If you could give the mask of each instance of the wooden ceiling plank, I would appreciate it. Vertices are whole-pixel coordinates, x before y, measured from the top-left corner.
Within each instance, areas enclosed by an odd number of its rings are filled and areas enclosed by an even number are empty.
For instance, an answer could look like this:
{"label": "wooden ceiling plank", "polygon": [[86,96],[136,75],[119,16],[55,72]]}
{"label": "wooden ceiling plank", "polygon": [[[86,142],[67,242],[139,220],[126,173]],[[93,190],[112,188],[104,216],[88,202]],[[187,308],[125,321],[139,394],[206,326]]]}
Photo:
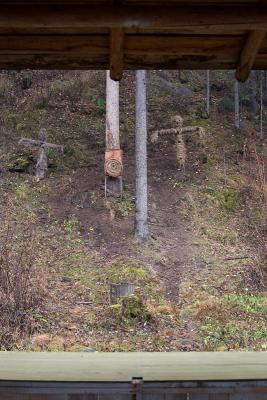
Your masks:
{"label": "wooden ceiling plank", "polygon": [[111,41],[111,48],[109,48],[109,35],[28,35],[24,36],[20,35],[0,35],[0,54],[47,54],[58,53],[65,54],[66,58],[70,54],[112,54],[112,64],[116,64],[121,70],[123,66],[123,55],[127,54],[140,56],[149,54],[160,55],[215,55],[219,58],[230,55],[235,58],[243,42],[243,36],[224,37],[212,36],[206,36],[201,46],[199,46],[199,36],[179,36],[173,35],[167,37],[163,35],[148,36],[144,35],[124,35],[120,30],[116,35],[113,33]]}
{"label": "wooden ceiling plank", "polygon": [[255,62],[257,55],[266,35],[266,31],[262,30],[256,30],[254,31],[250,31],[247,38],[246,42],[242,50],[237,68],[236,73],[236,79],[242,82],[246,81]]}
{"label": "wooden ceiling plank", "polygon": [[0,7],[0,33],[20,33],[24,34],[31,33],[87,33],[87,29],[100,28],[107,29],[119,28],[130,29],[148,29],[159,30],[189,28],[206,27],[207,31],[213,28],[222,29],[226,32],[238,29],[254,30],[261,29],[267,29],[267,9],[256,5],[232,6],[223,5],[211,8],[210,6],[197,7],[187,6],[182,7],[174,6],[95,6],[83,5],[77,6],[71,5],[67,6],[53,6],[41,5],[37,7],[32,5],[18,6],[4,5]]}
{"label": "wooden ceiling plank", "polygon": [[110,37],[110,75],[111,79],[112,79],[116,81],[122,80],[121,79],[123,75],[124,61],[124,32],[122,28],[114,28],[111,30]]}

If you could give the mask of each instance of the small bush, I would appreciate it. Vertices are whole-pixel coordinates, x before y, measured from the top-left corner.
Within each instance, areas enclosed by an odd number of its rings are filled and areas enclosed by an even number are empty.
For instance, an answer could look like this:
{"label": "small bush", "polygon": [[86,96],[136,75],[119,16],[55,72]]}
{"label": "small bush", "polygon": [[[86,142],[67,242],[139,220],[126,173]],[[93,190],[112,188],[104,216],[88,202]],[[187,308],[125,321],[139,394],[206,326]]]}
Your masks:
{"label": "small bush", "polygon": [[224,110],[227,111],[233,111],[234,109],[234,102],[232,98],[228,96],[223,96],[220,101],[219,104],[219,108]]}
{"label": "small bush", "polygon": [[233,210],[238,204],[238,194],[235,190],[231,189],[225,189],[217,194],[217,198],[221,206],[228,210]]}
{"label": "small bush", "polygon": [[20,79],[20,83],[23,90],[25,90],[31,88],[33,80],[32,77],[32,72],[30,71],[23,71],[21,74]]}
{"label": "small bush", "polygon": [[120,217],[125,218],[123,217],[127,217],[133,212],[135,208],[135,204],[129,200],[123,199],[118,203],[117,210]]}
{"label": "small bush", "polygon": [[212,187],[208,187],[207,189],[207,193],[211,196],[217,199],[217,200],[222,207],[230,211],[234,209],[238,204],[239,200],[239,196],[237,191],[233,189],[229,188],[229,189],[218,190],[218,189]]}
{"label": "small bush", "polygon": [[70,233],[74,231],[78,223],[77,217],[74,215],[70,215],[69,217],[64,220],[64,227],[67,232]]}

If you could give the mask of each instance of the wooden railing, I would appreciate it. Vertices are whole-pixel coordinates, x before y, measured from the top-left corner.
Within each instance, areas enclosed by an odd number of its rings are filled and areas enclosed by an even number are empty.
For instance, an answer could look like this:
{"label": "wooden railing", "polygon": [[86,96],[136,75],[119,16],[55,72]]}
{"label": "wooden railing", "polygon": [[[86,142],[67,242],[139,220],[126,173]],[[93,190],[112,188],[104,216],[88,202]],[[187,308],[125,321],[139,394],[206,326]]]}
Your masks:
{"label": "wooden railing", "polygon": [[267,353],[246,352],[240,353],[39,353],[5,352],[0,354],[0,400],[128,400],[267,400]]}

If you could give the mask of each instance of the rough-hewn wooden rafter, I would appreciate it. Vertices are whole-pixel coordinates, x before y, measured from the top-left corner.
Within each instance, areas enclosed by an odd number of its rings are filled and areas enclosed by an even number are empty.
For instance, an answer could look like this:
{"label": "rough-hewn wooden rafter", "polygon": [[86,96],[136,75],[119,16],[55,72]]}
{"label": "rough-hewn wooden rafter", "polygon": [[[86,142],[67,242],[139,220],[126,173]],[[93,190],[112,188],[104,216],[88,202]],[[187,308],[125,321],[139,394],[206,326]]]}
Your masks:
{"label": "rough-hewn wooden rafter", "polygon": [[267,41],[262,33],[267,31],[267,9],[264,5],[267,1],[257,0],[127,0],[120,1],[100,0],[16,0],[4,1],[0,0],[0,68],[52,68],[75,69],[110,69],[112,78],[118,80],[122,78],[123,69],[162,69],[166,68],[179,69],[231,69],[238,67],[237,77],[241,80],[247,78],[250,68],[263,69],[267,68]]}
{"label": "rough-hewn wooden rafter", "polygon": [[260,47],[266,35],[266,30],[256,30],[254,31],[250,31],[247,38],[244,48],[242,50],[236,73],[236,79],[242,82],[246,81],[254,64]]}
{"label": "rough-hewn wooden rafter", "polygon": [[124,60],[123,62],[124,54],[123,55],[124,47],[124,32],[122,28],[114,28],[111,30],[110,37],[110,76],[112,80],[118,81],[122,78],[124,65]]}

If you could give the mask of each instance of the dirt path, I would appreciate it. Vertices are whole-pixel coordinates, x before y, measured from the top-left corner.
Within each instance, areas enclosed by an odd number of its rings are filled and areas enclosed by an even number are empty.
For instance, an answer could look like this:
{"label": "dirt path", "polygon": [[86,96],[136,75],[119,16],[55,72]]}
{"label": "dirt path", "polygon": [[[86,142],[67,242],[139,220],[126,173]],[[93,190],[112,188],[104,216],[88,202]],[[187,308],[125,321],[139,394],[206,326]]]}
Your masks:
{"label": "dirt path", "polygon": [[[188,231],[179,211],[179,199],[182,193],[177,189],[173,189],[167,177],[175,176],[176,172],[172,162],[166,157],[167,162],[158,163],[157,159],[150,160],[150,169],[154,174],[164,171],[164,176],[157,182],[153,182],[153,176],[149,176],[149,223],[152,240],[150,246],[142,250],[134,243],[133,238],[134,217],[133,213],[123,218],[117,216],[111,219],[109,210],[105,207],[101,187],[102,169],[91,171],[87,169],[77,170],[70,188],[64,189],[64,193],[59,193],[50,201],[54,212],[58,218],[65,220],[70,216],[75,216],[79,222],[79,230],[87,240],[89,249],[97,250],[103,259],[109,262],[119,257],[128,256],[146,263],[162,280],[166,287],[167,295],[174,304],[179,304],[179,288],[181,280],[193,266],[192,259],[196,251],[192,238],[192,234]],[[132,159],[126,161],[126,173],[125,181],[129,186],[127,190],[127,197],[134,195],[133,185],[134,179],[134,164]]]}

